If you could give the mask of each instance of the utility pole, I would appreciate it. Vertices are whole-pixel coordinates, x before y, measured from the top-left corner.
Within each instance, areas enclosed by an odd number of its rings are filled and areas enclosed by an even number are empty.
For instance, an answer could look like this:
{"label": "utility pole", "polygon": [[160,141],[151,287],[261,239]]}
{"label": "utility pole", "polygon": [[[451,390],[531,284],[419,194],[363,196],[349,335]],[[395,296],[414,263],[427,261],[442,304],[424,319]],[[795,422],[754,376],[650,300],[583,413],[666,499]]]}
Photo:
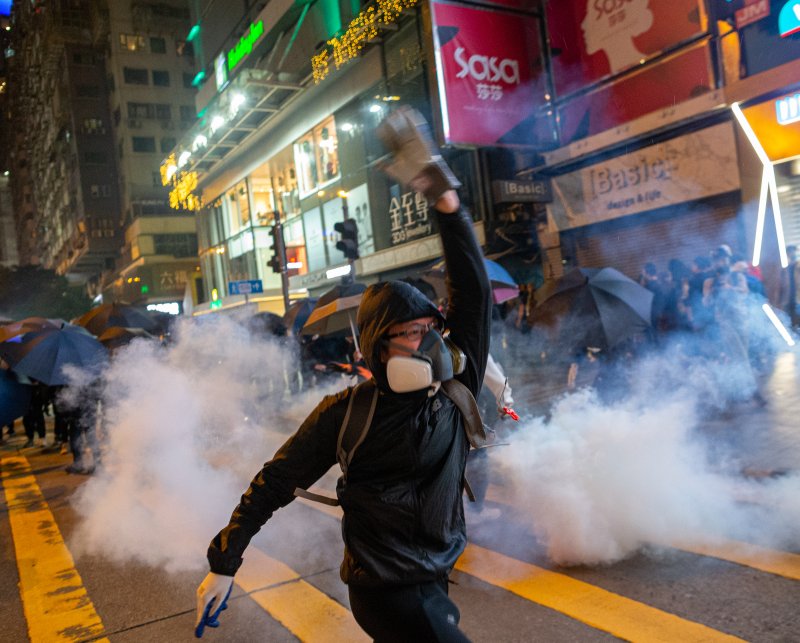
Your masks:
{"label": "utility pole", "polygon": [[289,307],[289,281],[286,263],[286,251],[281,220],[279,211],[275,210],[273,214],[274,219],[274,223],[272,227],[273,245],[273,256],[269,263],[273,270],[273,272],[280,273],[285,312]]}

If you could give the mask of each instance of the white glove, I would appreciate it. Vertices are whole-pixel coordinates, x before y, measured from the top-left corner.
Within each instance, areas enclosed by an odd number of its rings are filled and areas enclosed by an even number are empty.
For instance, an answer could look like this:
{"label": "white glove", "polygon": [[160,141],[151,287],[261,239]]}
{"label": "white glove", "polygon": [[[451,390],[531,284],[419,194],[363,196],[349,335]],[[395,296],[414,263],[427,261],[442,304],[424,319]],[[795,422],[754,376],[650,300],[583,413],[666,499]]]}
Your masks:
{"label": "white glove", "polygon": [[219,627],[218,617],[221,611],[227,608],[227,600],[232,589],[233,577],[209,572],[197,589],[197,619],[195,631],[195,637],[201,638],[205,627]]}

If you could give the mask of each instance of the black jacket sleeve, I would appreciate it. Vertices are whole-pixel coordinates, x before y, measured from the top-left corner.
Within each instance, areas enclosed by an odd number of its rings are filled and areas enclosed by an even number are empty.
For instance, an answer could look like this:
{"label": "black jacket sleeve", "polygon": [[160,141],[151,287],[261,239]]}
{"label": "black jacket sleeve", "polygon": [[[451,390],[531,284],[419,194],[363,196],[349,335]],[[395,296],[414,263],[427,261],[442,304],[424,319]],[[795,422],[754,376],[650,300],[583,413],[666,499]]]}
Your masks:
{"label": "black jacket sleeve", "polygon": [[341,402],[347,399],[350,389],[341,393],[324,398],[306,419],[298,430],[278,451],[253,479],[233,513],[229,523],[212,541],[208,549],[207,556],[212,573],[233,576],[242,563],[242,555],[252,538],[277,509],[290,503],[294,498],[293,491],[298,487],[306,489],[327,472],[336,461],[336,445],[339,429],[343,416]]}
{"label": "black jacket sleeve", "polygon": [[446,316],[451,338],[467,357],[467,365],[464,373],[457,377],[477,398],[483,379],[489,350],[491,317],[491,289],[482,254],[474,233],[471,218],[461,208],[457,213],[447,214],[437,212],[441,238],[448,277],[449,302]]}

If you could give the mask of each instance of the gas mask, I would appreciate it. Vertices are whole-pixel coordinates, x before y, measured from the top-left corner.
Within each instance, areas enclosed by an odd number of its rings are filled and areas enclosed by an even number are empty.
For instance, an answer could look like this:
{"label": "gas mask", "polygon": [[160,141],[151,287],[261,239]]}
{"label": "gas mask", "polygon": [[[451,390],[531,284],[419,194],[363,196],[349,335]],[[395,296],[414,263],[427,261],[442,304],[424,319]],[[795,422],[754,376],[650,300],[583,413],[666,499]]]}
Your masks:
{"label": "gas mask", "polygon": [[393,356],[387,361],[386,368],[388,382],[391,390],[397,393],[403,393],[421,390],[431,387],[435,382],[447,381],[464,371],[466,364],[466,355],[449,338],[442,336],[436,329],[431,329],[423,337],[417,350],[413,351],[399,344],[393,345],[410,354],[406,356]]}

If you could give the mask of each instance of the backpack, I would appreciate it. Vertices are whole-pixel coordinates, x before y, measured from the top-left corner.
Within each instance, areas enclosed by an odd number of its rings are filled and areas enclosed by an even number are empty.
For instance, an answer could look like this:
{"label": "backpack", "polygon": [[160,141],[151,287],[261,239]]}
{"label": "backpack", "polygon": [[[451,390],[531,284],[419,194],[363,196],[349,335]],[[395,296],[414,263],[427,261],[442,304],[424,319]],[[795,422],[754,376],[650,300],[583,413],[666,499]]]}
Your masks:
{"label": "backpack", "polygon": [[[345,416],[340,427],[337,442],[337,460],[346,480],[348,469],[358,447],[363,443],[371,426],[377,404],[379,392],[374,380],[369,380],[356,385],[350,396]],[[484,426],[475,398],[467,387],[458,380],[452,379],[441,383],[442,390],[453,402],[462,414],[464,428],[470,447],[477,449],[485,447],[487,438]],[[310,492],[299,487],[294,490],[295,496],[333,506],[339,505],[338,499]],[[470,501],[474,502],[475,498],[467,480],[463,479],[464,488]]]}

